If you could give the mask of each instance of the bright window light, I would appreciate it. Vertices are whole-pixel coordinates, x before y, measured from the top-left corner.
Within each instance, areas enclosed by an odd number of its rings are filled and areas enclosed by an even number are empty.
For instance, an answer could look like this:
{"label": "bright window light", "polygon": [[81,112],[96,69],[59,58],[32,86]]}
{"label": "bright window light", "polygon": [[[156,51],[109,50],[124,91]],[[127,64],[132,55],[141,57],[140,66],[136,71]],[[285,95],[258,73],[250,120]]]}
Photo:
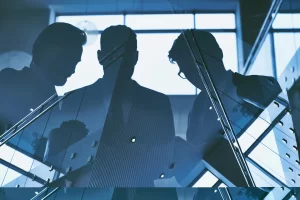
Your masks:
{"label": "bright window light", "polygon": [[58,16],[56,19],[57,22],[63,22],[71,24],[75,26],[79,23],[83,21],[87,21],[93,23],[97,28],[97,30],[103,30],[108,27],[114,25],[120,25],[124,24],[124,16],[122,15],[94,15],[96,16],[88,15],[82,15],[80,16]]}
{"label": "bright window light", "polygon": [[157,30],[176,29],[187,29],[194,28],[193,18],[193,14],[149,14],[145,15],[126,15],[125,21],[126,19],[126,25],[135,30],[149,30],[153,29]]}
{"label": "bright window light", "polygon": [[211,172],[207,171],[193,186],[194,188],[203,187],[212,187],[218,180],[219,179],[215,177]]}
{"label": "bright window light", "polygon": [[235,18],[235,14],[196,14],[195,18],[196,20],[196,28],[199,29],[235,29],[236,27]]}
{"label": "bright window light", "polygon": [[274,29],[279,29],[279,28],[283,29],[300,28],[300,14],[282,13],[278,13],[272,25]]}

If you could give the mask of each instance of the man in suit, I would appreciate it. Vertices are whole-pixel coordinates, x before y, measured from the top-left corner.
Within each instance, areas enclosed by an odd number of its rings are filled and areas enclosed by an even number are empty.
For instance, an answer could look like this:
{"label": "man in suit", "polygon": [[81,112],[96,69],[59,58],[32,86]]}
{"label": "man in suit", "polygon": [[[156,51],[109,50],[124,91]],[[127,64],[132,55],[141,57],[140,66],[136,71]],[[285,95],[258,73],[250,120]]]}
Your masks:
{"label": "man in suit", "polygon": [[82,47],[86,41],[86,36],[84,32],[77,28],[67,23],[53,23],[44,29],[37,38],[32,49],[32,62],[30,68],[26,67],[19,71],[11,68],[7,68],[0,71],[0,92],[1,96],[0,101],[0,131],[0,135],[11,126],[12,126],[28,114],[29,114],[31,109],[35,109],[37,107],[51,96],[56,93],[55,86],[61,86],[65,84],[68,78],[75,72],[75,68],[78,62],[80,62],[82,53]]}
{"label": "man in suit", "polygon": [[[122,58],[123,62],[120,69],[112,96],[109,109],[92,172],[89,186],[106,187],[150,187],[154,186],[154,180],[164,178],[167,174],[171,163],[173,147],[173,138],[175,135],[173,117],[170,103],[168,97],[163,94],[141,86],[135,81],[131,79],[134,71],[134,67],[138,60],[137,42],[136,35],[129,27],[118,25],[120,26],[112,26],[104,30],[101,36],[101,48],[98,52],[99,61],[115,48],[121,44],[125,43],[125,51]],[[111,76],[104,71],[103,81]]]}
{"label": "man in suit", "polygon": [[[86,162],[82,162],[82,167],[66,176],[66,179],[72,182],[72,186],[89,187],[154,187],[154,180],[163,179],[167,177],[171,170],[173,147],[173,141],[175,134],[172,110],[168,97],[163,94],[144,87],[139,84],[131,78],[134,72],[134,68],[138,59],[137,43],[136,34],[128,27],[121,25],[108,27],[101,35],[101,50],[97,51],[99,61],[104,69],[104,76],[92,85],[85,88],[85,94],[83,98],[81,109],[78,116],[78,120],[82,121],[90,131],[88,138],[93,137],[98,138],[97,150],[95,154],[88,154],[93,156],[93,161],[91,165],[85,166]],[[90,148],[90,142],[82,142],[81,148]]]}
{"label": "man in suit", "polygon": [[[200,69],[203,68],[203,61],[196,49],[199,48],[202,53],[204,61],[209,70],[212,79],[216,87],[233,127],[234,131],[237,135],[241,134],[243,129],[265,109],[278,95],[282,91],[276,80],[272,77],[260,76],[245,76],[225,69],[223,62],[223,53],[217,42],[212,34],[208,32],[199,30],[186,30],[176,39],[169,53],[169,58],[172,62],[176,62],[179,67],[179,76],[183,73],[188,81],[201,90],[195,101],[188,120],[188,127],[186,137],[186,141],[176,138],[175,149],[179,151],[186,151],[185,153],[179,152],[174,152],[175,156],[178,155],[189,154],[191,159],[184,156],[179,156],[174,159],[179,162],[176,174],[178,182],[186,177],[196,164],[207,154],[216,147],[216,144],[223,139],[223,130],[212,104],[201,79],[196,65],[195,64],[189,46],[195,53]],[[226,157],[220,155],[220,159],[224,159],[224,163],[226,163]],[[194,38],[196,43],[192,42]],[[186,41],[189,41],[190,47]]]}

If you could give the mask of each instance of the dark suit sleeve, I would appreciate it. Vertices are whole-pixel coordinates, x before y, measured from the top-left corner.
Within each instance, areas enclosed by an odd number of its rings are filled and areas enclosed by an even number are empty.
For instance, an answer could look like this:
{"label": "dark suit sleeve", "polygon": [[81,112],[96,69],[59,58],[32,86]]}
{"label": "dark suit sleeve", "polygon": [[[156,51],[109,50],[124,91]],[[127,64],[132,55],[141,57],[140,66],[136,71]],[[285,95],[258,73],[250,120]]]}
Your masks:
{"label": "dark suit sleeve", "polygon": [[14,89],[12,86],[11,82],[13,81],[12,77],[14,77],[15,73],[13,72],[16,72],[12,69],[6,68],[8,69],[1,70],[0,73],[0,97],[1,95],[0,102],[0,135],[4,133],[11,125],[8,120],[7,118],[8,106],[6,106],[10,103],[12,103],[12,99],[9,99],[13,93]]}
{"label": "dark suit sleeve", "polygon": [[275,78],[266,76],[261,76],[255,75],[249,76],[245,76],[235,73],[233,79],[234,83],[237,87],[237,92],[238,96],[245,100],[245,101],[258,107],[262,109],[264,109],[280,94],[282,90],[279,84]]}

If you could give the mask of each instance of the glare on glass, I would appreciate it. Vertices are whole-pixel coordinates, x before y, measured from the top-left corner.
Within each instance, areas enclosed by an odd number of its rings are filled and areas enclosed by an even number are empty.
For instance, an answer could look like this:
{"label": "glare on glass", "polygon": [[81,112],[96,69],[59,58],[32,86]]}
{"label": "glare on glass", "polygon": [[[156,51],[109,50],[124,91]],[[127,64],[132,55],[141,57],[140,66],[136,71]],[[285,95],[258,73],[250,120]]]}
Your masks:
{"label": "glare on glass", "polygon": [[137,35],[139,55],[139,59],[134,71],[133,79],[137,81],[140,85],[165,94],[172,95],[195,95],[195,87],[187,80],[182,79],[178,75],[179,67],[175,64],[170,63],[168,56],[168,53],[172,46],[175,39],[178,37],[179,33],[173,34],[165,33],[167,34],[139,34]]}
{"label": "glare on glass", "polygon": [[219,14],[215,13],[217,14],[196,14],[195,19],[196,28],[199,29],[235,29],[236,27],[235,18],[235,14]]}
{"label": "glare on glass", "polygon": [[275,29],[279,29],[279,28],[283,29],[300,28],[300,14],[282,13],[278,13],[272,25],[273,28]]}
{"label": "glare on glass", "polygon": [[193,15],[191,14],[148,14],[144,15],[126,15],[125,17],[126,25],[133,29],[138,30],[151,30],[174,29],[187,29],[194,28]]}
{"label": "glare on glass", "polygon": [[211,172],[207,171],[193,186],[194,188],[197,187],[212,187],[218,180],[219,179],[215,177]]}
{"label": "glare on glass", "polygon": [[97,28],[97,30],[103,30],[110,26],[115,25],[120,25],[124,24],[124,16],[122,15],[94,15],[96,16],[90,15],[83,15],[81,16],[58,16],[56,19],[57,22],[64,22],[69,23],[75,26],[81,22],[83,21],[87,21],[93,23]]}

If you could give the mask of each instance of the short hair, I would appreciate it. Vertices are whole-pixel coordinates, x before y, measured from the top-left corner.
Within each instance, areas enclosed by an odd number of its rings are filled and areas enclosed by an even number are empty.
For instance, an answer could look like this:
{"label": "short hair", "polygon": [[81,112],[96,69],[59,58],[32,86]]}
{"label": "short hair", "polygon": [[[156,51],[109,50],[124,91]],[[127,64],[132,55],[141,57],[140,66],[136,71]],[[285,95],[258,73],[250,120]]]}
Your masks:
{"label": "short hair", "polygon": [[184,37],[191,38],[192,31],[199,48],[200,48],[201,51],[217,59],[218,60],[222,61],[223,57],[223,53],[216,40],[214,36],[210,33],[206,31],[198,30],[184,30],[178,37],[174,42],[172,47],[170,51],[169,52],[169,58],[171,62],[173,62],[177,60],[181,55],[183,50],[185,51],[185,50],[189,51],[188,46],[186,42]]}
{"label": "short hair", "polygon": [[115,26],[111,26],[105,29],[101,35],[100,43],[102,51],[106,51],[107,52],[111,51],[115,48],[126,42],[127,42],[129,50],[136,51],[137,49],[137,40],[135,32],[130,28],[124,25],[117,25]]}
{"label": "short hair", "polygon": [[41,54],[51,47],[62,47],[78,45],[82,46],[86,43],[87,39],[85,32],[74,26],[68,23],[56,22],[46,27],[40,34],[37,38],[33,45],[32,52],[32,61],[34,62],[38,62]]}

